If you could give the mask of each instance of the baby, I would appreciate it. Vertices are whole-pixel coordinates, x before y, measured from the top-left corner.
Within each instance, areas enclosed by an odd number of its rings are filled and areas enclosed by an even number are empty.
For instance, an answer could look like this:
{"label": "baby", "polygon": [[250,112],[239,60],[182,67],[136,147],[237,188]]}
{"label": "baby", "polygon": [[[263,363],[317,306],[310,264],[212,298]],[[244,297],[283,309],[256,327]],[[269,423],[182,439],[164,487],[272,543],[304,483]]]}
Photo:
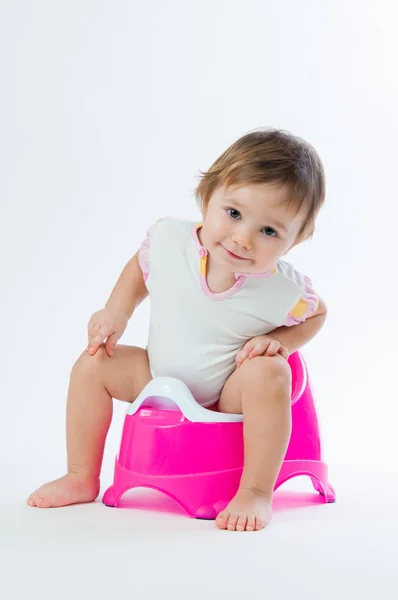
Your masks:
{"label": "baby", "polygon": [[[291,430],[291,373],[288,357],[318,333],[326,318],[326,304],[314,291],[310,280],[281,258],[293,247],[311,237],[325,194],[325,177],[321,160],[311,145],[287,132],[274,129],[261,129],[246,134],[230,146],[201,177],[195,193],[203,216],[203,223],[193,223],[174,218],[162,218],[149,229],[147,238],[124,268],[104,308],[93,314],[88,324],[88,345],[72,367],[67,400],[67,474],[43,486],[28,497],[27,505],[43,508],[95,501],[100,491],[100,473],[105,442],[112,415],[112,398],[132,403],[154,376],[171,376],[182,380],[202,406],[215,411],[244,414],[244,466],[239,488],[227,506],[216,518],[216,527],[233,531],[255,531],[264,527],[271,521],[273,489],[288,446]],[[117,343],[135,309],[149,294],[152,301],[147,349]]]}

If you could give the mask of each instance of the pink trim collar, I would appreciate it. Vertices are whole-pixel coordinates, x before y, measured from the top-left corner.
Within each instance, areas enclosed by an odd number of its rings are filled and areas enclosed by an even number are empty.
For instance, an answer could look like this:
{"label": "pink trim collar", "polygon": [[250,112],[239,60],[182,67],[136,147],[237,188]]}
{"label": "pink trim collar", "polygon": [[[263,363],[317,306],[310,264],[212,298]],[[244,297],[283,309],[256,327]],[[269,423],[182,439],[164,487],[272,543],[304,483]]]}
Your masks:
{"label": "pink trim collar", "polygon": [[[194,240],[199,252],[198,252],[200,257],[208,256],[208,251],[201,244],[198,235],[198,230],[202,227],[202,223],[197,223],[192,226],[191,230],[191,234]],[[269,276],[275,273],[277,267],[275,267],[271,270],[258,273],[247,273],[238,271],[234,273],[235,279],[239,279],[241,276],[248,277],[257,278],[261,278]]]}
{"label": "pink trim collar", "polygon": [[191,229],[191,234],[197,248],[200,259],[200,281],[202,289],[207,296],[217,300],[221,300],[231,296],[242,287],[247,277],[259,278],[268,276],[274,273],[276,269],[262,273],[251,273],[235,272],[234,274],[236,282],[233,286],[224,292],[216,293],[211,291],[208,286],[206,276],[206,270],[208,251],[201,244],[198,235],[198,229],[202,226],[202,222],[198,224],[194,224]]}

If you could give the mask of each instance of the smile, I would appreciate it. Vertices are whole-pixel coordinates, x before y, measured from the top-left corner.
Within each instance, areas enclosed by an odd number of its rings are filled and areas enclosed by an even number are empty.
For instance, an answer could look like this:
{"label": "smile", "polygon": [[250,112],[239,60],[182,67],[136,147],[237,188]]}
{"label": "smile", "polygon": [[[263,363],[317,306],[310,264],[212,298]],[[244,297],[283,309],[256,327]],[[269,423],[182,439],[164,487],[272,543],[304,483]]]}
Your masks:
{"label": "smile", "polygon": [[222,246],[223,248],[227,253],[230,257],[239,260],[250,260],[245,258],[244,258],[235,254],[231,252],[223,246]]}

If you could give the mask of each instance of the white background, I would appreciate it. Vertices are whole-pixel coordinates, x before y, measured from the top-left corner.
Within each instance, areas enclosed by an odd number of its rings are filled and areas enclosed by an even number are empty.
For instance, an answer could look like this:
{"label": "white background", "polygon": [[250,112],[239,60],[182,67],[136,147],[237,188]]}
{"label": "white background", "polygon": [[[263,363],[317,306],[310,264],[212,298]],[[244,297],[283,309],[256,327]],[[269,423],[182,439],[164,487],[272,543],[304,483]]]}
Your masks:
{"label": "white background", "polygon": [[[184,1],[72,0],[68,2],[0,0],[0,101],[1,313],[2,317],[0,455],[1,523],[10,579],[2,580],[9,597],[25,592],[38,597],[72,595],[78,574],[81,590],[104,591],[117,583],[123,591],[128,567],[138,590],[182,597],[198,579],[195,569],[210,575],[190,592],[240,594],[291,593],[308,598],[358,592],[370,599],[384,580],[384,598],[394,598],[390,538],[397,535],[397,444],[396,343],[398,331],[395,272],[397,203],[396,173],[398,122],[397,9],[393,0]],[[251,129],[267,125],[289,130],[313,143],[323,159],[327,177],[327,198],[313,239],[290,252],[287,259],[309,276],[330,310],[323,332],[303,349],[316,395],[325,455],[338,500],[334,506],[278,507],[271,527],[258,534],[235,535],[216,531],[213,522],[198,522],[171,512],[106,509],[100,504],[45,511],[26,508],[24,499],[36,486],[65,473],[65,402],[71,366],[87,343],[86,328],[90,315],[104,305],[125,263],[136,252],[149,226],[161,216],[171,215],[193,220],[201,219],[193,197],[199,170],[206,170],[228,145]],[[126,407],[117,402],[104,460],[103,489],[109,485]],[[147,301],[134,314],[121,342],[145,346],[149,316]],[[15,579],[21,567],[29,573],[25,580]],[[60,578],[70,586],[58,589]]]}

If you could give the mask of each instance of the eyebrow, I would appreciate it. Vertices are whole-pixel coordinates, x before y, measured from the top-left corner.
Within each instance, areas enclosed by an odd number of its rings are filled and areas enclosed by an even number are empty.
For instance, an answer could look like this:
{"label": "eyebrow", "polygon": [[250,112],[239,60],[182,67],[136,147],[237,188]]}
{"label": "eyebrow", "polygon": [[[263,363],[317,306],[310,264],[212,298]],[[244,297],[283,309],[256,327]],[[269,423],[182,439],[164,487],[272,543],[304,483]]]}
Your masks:
{"label": "eyebrow", "polygon": [[[269,222],[273,225],[274,225],[279,229],[285,232],[285,233],[289,233],[285,225],[280,221],[276,219],[270,217]],[[232,198],[224,197],[224,201],[228,201],[233,203],[240,208],[245,208],[239,201]]]}

